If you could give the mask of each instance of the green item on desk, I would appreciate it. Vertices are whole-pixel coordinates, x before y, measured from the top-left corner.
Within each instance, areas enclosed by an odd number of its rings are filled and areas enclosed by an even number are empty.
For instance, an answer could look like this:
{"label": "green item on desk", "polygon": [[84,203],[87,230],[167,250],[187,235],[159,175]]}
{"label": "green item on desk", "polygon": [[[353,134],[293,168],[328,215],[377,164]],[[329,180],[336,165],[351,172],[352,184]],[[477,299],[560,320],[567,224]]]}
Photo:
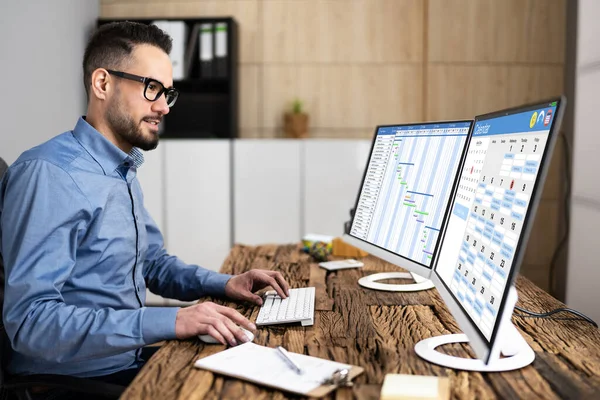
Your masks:
{"label": "green item on desk", "polygon": [[321,242],[314,242],[308,249],[308,253],[317,261],[321,262],[326,261],[331,253],[331,248],[330,244],[325,243]]}
{"label": "green item on desk", "polygon": [[317,261],[326,261],[328,257],[332,252],[333,247],[332,242],[334,238],[333,236],[314,234],[307,234],[302,238],[303,250],[309,254]]}

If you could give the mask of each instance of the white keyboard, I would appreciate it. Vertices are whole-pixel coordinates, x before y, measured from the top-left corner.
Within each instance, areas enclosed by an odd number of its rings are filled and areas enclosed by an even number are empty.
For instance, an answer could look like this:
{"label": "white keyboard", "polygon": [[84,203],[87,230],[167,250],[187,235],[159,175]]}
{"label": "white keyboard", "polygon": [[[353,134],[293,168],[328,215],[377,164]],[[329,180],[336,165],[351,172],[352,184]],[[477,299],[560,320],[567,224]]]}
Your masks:
{"label": "white keyboard", "polygon": [[263,304],[260,310],[256,321],[256,325],[268,325],[297,322],[301,322],[302,326],[314,325],[314,317],[315,287],[301,288],[289,289],[289,295],[285,300],[276,294],[269,294],[265,296]]}

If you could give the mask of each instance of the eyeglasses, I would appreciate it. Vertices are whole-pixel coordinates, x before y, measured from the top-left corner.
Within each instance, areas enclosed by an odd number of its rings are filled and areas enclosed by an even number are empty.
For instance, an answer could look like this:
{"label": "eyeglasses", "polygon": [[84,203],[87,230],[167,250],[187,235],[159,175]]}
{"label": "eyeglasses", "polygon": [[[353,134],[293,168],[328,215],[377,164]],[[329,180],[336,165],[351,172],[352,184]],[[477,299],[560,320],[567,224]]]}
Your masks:
{"label": "eyeglasses", "polygon": [[167,88],[159,81],[154,79],[140,76],[119,71],[107,70],[110,74],[122,78],[139,82],[144,84],[144,97],[148,100],[152,102],[156,101],[164,93],[168,107],[172,107],[175,103],[179,95],[179,91],[173,87]]}

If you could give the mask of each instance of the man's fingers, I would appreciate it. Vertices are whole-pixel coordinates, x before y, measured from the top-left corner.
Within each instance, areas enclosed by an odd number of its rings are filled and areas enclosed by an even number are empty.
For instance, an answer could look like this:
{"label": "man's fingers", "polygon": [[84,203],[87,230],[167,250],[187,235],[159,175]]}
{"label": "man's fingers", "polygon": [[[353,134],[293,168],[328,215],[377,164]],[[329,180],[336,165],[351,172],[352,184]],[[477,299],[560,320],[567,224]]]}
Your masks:
{"label": "man's fingers", "polygon": [[289,295],[289,286],[281,273],[277,271],[269,271],[270,273],[269,275],[275,278],[283,290],[286,294],[287,295]]}
{"label": "man's fingers", "polygon": [[234,336],[236,341],[238,342],[233,345],[244,343],[245,343],[249,340],[248,339],[245,333],[241,330],[239,326],[235,324],[231,319],[225,318],[224,324],[226,325],[226,326]]}
{"label": "man's fingers", "polygon": [[220,342],[221,344],[226,345],[227,343],[226,339],[220,334],[216,328],[211,325],[208,325],[207,334],[211,336]]}
{"label": "man's fingers", "polygon": [[267,274],[264,275],[266,275],[266,279],[265,280],[269,285],[273,287],[273,288],[281,298],[286,298],[288,297],[286,292],[282,289],[277,281],[272,277]]}
{"label": "man's fingers", "polygon": [[256,331],[256,326],[252,323],[245,317],[237,311],[229,307],[219,306],[222,307],[218,309],[218,312],[235,323],[249,330]]}
{"label": "man's fingers", "polygon": [[[215,319],[213,327],[214,326],[230,345],[234,346],[238,344],[232,331],[231,321],[227,320],[224,321],[219,319]],[[231,324],[229,326],[228,322]]]}
{"label": "man's fingers", "polygon": [[263,300],[260,296],[253,294],[252,293],[250,297],[249,295],[249,301],[250,301],[257,305],[262,306],[263,302]]}

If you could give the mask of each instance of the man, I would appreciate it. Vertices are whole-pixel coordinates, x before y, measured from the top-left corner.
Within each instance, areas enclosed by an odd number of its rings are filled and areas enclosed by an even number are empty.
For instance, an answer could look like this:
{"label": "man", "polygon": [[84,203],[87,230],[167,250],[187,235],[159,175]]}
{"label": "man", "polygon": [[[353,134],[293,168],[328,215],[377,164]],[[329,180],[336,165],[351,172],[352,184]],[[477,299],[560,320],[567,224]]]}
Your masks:
{"label": "man", "polygon": [[3,321],[14,351],[8,369],[10,373],[22,375],[50,373],[99,378],[108,382],[127,384],[144,363],[143,347],[162,340],[191,338],[201,334],[209,334],[221,342],[233,345],[248,341],[239,326],[252,330],[257,328],[235,310],[208,302],[185,308],[144,308],[146,288],[165,297],[193,300],[206,295],[222,296],[262,304],[262,299],[253,292],[270,285],[285,298],[289,287],[279,272],[255,270],[233,277],[186,264],[164,251],[162,234],[144,207],[142,192],[136,176],[137,168],[143,159],[138,149],[151,150],[157,147],[159,125],[179,95],[172,85],[171,38],[158,28],[129,22],[104,25],[92,37],[86,48],[83,64],[85,88],[88,94],[88,115],[79,119],[73,131],[68,131],[22,154],[8,170],[0,183],[0,252],[4,260],[6,276]]}

